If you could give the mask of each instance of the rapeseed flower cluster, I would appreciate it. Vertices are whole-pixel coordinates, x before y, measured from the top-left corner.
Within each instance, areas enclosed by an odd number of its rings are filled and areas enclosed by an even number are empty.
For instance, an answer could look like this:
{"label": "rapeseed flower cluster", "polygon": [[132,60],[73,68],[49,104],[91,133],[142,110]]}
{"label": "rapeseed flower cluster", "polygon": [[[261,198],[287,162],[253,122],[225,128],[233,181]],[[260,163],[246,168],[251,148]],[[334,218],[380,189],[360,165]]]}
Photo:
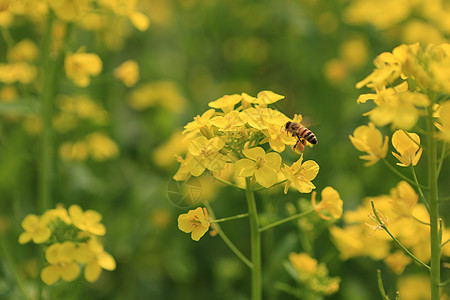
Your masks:
{"label": "rapeseed flower cluster", "polygon": [[306,253],[289,253],[289,263],[286,267],[292,277],[302,285],[303,294],[305,289],[309,291],[307,292],[316,296],[322,296],[331,295],[337,292],[339,289],[340,277],[329,277],[328,270],[324,263],[318,263],[318,261]]}
{"label": "rapeseed flower cluster", "polygon": [[[449,232],[439,214],[438,177],[447,154],[444,144],[449,140],[450,104],[448,97],[450,90],[450,44],[431,44],[424,48],[417,43],[408,45],[403,44],[388,52],[381,53],[374,61],[375,68],[371,74],[356,84],[357,88],[369,87],[373,93],[361,94],[357,101],[359,103],[373,102],[374,107],[363,115],[369,116],[370,121],[368,125],[359,126],[349,138],[357,150],[366,153],[360,158],[368,161],[365,166],[371,166],[381,160],[393,171],[403,179],[386,195],[367,198],[357,210],[344,212],[345,228],[334,227],[330,230],[343,259],[358,256],[367,256],[377,260],[383,260],[395,274],[402,274],[407,266],[413,261],[430,270],[431,294],[433,299],[440,299],[440,260],[442,255],[450,256],[450,249],[446,242]],[[421,163],[421,157],[424,152],[428,159],[422,164],[428,164],[428,180],[426,185],[421,184],[415,170]],[[393,148],[392,155],[398,167],[411,169],[411,176],[407,176],[392,165],[387,157],[390,139]],[[377,128],[389,125],[393,133],[389,139],[388,129],[382,131]],[[438,143],[443,143],[443,151],[438,151]],[[422,140],[426,140],[425,147]]]}
{"label": "rapeseed flower cluster", "polygon": [[[288,192],[289,188],[294,188],[301,193],[309,193],[316,188],[312,182],[319,172],[319,165],[313,160],[303,160],[303,152],[293,164],[283,163],[280,153],[296,144],[297,138],[286,131],[285,124],[289,121],[301,122],[302,116],[296,115],[292,120],[279,111],[268,107],[285,97],[270,91],[261,91],[255,98],[245,93],[224,96],[209,103],[210,109],[195,118],[184,127],[183,135],[187,144],[187,152],[185,157],[178,156],[178,160],[181,164],[178,171],[173,178],[178,181],[188,180],[192,176],[200,176],[205,173],[219,177],[224,174],[232,173],[236,185],[240,186],[244,178],[249,178],[262,188],[269,188],[277,184],[285,183],[284,193]],[[313,206],[323,219],[339,218],[342,213],[342,202],[337,191],[329,187],[322,191],[322,202],[315,204],[315,193],[313,199]],[[178,220],[181,231],[192,232],[192,238],[197,241],[200,237],[197,233],[205,234],[210,225],[208,215],[198,209],[182,215]]]}
{"label": "rapeseed flower cluster", "polygon": [[115,269],[116,265],[114,258],[104,250],[103,246],[98,237],[106,235],[106,228],[101,222],[102,217],[98,212],[91,210],[84,211],[77,205],[72,205],[67,209],[59,204],[56,209],[47,210],[44,214],[40,216],[32,214],[26,216],[21,224],[24,230],[20,235],[18,240],[21,245],[32,241],[37,244],[42,244],[46,246],[45,255],[47,264],[41,271],[41,280],[50,286],[62,278],[65,281],[72,281],[78,277],[84,268],[83,274],[87,281],[92,282],[96,281],[100,276],[102,269],[111,271]]}

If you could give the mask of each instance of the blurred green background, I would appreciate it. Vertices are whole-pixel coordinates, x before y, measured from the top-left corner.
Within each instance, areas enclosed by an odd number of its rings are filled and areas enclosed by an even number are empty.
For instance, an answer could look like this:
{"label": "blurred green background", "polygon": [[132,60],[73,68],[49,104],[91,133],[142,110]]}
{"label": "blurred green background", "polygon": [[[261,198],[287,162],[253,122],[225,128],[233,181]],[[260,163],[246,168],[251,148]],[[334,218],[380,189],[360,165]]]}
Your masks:
{"label": "blurred green background", "polygon": [[[174,155],[183,150],[181,138],[177,135],[192,118],[208,109],[207,103],[228,94],[245,92],[254,96],[261,90],[270,90],[287,97],[278,103],[278,109],[289,117],[300,113],[319,141],[318,145],[304,153],[305,158],[314,160],[322,167],[314,183],[320,190],[329,185],[338,190],[344,202],[344,210],[355,208],[365,197],[389,193],[399,180],[380,163],[369,168],[364,167],[348,138],[356,127],[368,122],[362,115],[370,106],[357,105],[356,100],[360,92],[353,86],[373,70],[372,60],[375,56],[405,42],[438,43],[449,39],[450,27],[441,19],[450,16],[450,5],[444,1],[424,1],[267,0],[257,1],[139,0],[136,5],[150,20],[150,27],[144,33],[131,28],[114,50],[91,32],[79,31],[73,38],[74,51],[85,44],[102,58],[104,73],[111,71],[123,61],[133,58],[140,66],[140,79],[136,86],[129,88],[112,80],[96,80],[87,88],[79,89],[63,78],[57,92],[62,94],[87,95],[108,112],[108,123],[100,125],[90,121],[81,121],[73,132],[54,134],[55,160],[52,192],[54,203],[73,204],[100,212],[107,229],[105,248],[117,260],[117,269],[112,272],[104,271],[97,282],[88,285],[82,278],[74,283],[60,283],[56,288],[64,299],[249,299],[249,270],[233,255],[220,238],[206,236],[196,243],[177,228],[177,217],[188,210],[173,205],[168,196],[168,186],[178,168]],[[21,231],[20,222],[26,214],[37,213],[38,183],[40,160],[39,134],[31,134],[26,125],[27,115],[4,108],[0,129],[0,227],[6,239],[6,244],[21,274],[31,279],[38,275],[37,259],[38,247],[18,245],[17,238]],[[313,246],[318,260],[327,264],[331,276],[341,276],[340,290],[328,299],[379,299],[375,269],[381,268],[387,291],[393,295],[397,278],[383,263],[364,258],[342,261],[326,230],[322,230]],[[263,268],[266,299],[295,299],[273,287],[278,281],[294,284],[282,265],[290,252],[302,252],[301,235],[292,224],[287,224],[263,234]],[[100,130],[115,141],[121,152],[117,157],[103,161],[94,160],[68,161],[58,156],[60,145],[88,134],[93,130]],[[244,194],[216,183],[202,189],[202,196],[211,200],[218,219],[247,211]],[[259,208],[270,207],[281,216],[287,216],[287,206],[297,203],[300,194],[275,191],[257,196]],[[244,219],[222,225],[224,229],[246,255],[250,255],[248,222]],[[0,299],[21,299],[8,266],[2,262],[0,270]],[[10,30],[14,40],[29,38],[39,42],[39,33],[24,22]],[[142,106],[133,105],[141,93],[146,95]],[[440,180],[447,183],[450,175],[445,168]],[[418,268],[410,265],[405,272],[416,273]],[[5,57],[6,45],[3,40],[0,55]],[[290,151],[287,155],[293,160],[297,157]],[[419,178],[425,178],[425,173],[419,172]],[[448,211],[448,205],[443,205],[443,212]],[[30,283],[30,291],[36,288]]]}

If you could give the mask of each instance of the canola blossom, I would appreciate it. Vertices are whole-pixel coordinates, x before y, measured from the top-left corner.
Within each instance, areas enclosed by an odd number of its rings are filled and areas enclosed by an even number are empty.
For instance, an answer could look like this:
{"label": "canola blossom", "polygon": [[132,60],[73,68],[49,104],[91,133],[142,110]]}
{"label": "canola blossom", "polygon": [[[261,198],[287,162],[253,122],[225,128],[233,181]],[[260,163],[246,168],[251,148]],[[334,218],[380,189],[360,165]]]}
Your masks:
{"label": "canola blossom", "polygon": [[99,278],[102,269],[113,271],[116,266],[114,258],[103,249],[103,245],[98,241],[96,236],[100,236],[105,235],[106,231],[105,226],[100,222],[102,217],[99,213],[93,210],[83,211],[79,205],[72,205],[66,210],[62,205],[58,205],[57,208],[48,210],[41,216],[30,214],[23,219],[22,226],[25,231],[19,237],[19,243],[23,244],[32,241],[37,244],[43,244],[47,246],[45,253],[45,257],[47,263],[41,271],[40,276],[43,282],[50,286],[55,283],[60,279],[68,282],[75,280],[80,274],[82,269],[81,266],[84,266],[84,275],[87,280],[91,282],[95,281]]}
{"label": "canola blossom", "polygon": [[[229,165],[233,166],[235,177],[251,177],[262,187],[267,188],[277,183],[284,176],[281,167],[282,160],[280,153],[286,149],[286,145],[295,145],[297,139],[286,132],[283,125],[292,120],[277,110],[270,108],[269,106],[285,97],[270,91],[261,91],[254,97],[244,93],[240,94],[226,95],[209,103],[210,109],[195,118],[184,127],[183,133],[186,137],[185,141],[188,145],[188,151],[185,157],[178,157],[181,166],[173,179],[180,180],[186,180],[191,176],[199,176],[208,171],[215,175],[220,173]],[[307,173],[306,177],[309,182],[316,177]],[[294,120],[301,121],[301,116],[295,116]],[[300,190],[307,191],[306,187]],[[302,176],[305,171],[301,171]]]}
{"label": "canola blossom", "polygon": [[191,237],[194,241],[198,241],[209,229],[210,225],[208,211],[204,208],[199,207],[194,210],[190,210],[187,214],[181,214],[178,218],[178,228],[182,231],[187,233],[191,233]]}

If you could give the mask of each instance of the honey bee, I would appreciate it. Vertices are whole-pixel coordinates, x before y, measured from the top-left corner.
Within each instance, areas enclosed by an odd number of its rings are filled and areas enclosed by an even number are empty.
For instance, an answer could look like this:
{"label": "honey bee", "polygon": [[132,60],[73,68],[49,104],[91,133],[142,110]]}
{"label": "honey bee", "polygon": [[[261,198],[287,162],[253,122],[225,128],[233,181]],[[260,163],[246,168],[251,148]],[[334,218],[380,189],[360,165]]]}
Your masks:
{"label": "honey bee", "polygon": [[308,142],[312,144],[317,144],[318,140],[314,133],[305,127],[298,123],[289,121],[285,124],[285,128],[288,133],[292,134],[292,136],[296,136],[298,140],[294,147],[294,149],[296,149],[300,151],[300,152],[304,150],[304,148]]}

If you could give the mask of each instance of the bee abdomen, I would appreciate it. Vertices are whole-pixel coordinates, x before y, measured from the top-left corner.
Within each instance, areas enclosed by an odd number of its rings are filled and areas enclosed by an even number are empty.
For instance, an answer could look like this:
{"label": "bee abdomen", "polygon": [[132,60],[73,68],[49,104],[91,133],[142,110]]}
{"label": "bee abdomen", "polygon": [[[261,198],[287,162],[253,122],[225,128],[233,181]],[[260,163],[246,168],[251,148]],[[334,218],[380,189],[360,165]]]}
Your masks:
{"label": "bee abdomen", "polygon": [[305,139],[312,144],[317,144],[317,138],[314,134],[313,132],[308,129],[303,127],[304,131],[303,129],[301,133],[300,132],[301,137]]}

